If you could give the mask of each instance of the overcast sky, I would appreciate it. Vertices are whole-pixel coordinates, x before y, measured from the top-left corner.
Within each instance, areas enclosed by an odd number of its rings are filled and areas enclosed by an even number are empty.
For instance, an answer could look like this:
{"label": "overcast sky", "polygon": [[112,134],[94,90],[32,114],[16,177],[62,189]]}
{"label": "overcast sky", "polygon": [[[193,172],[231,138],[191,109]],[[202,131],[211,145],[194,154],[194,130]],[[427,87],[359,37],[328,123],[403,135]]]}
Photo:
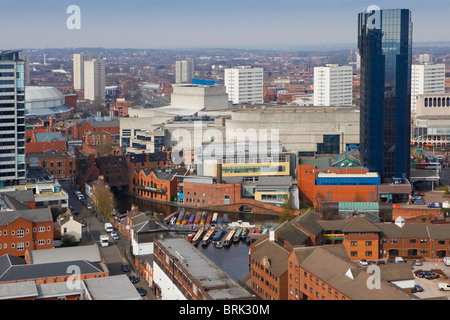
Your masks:
{"label": "overcast sky", "polygon": [[[450,15],[450,0],[390,0],[368,1],[344,0],[159,0],[0,0],[3,4],[0,11],[0,49],[87,47],[126,48],[200,48],[209,47],[256,48],[273,48],[298,47],[313,45],[344,44],[352,44],[356,47],[357,27],[357,14],[370,5],[376,4],[383,9],[406,8],[412,10],[413,28],[413,41],[419,42],[450,41],[448,22]],[[65,13],[70,5],[77,5],[81,10],[81,30],[71,30],[67,28],[66,22],[72,14]]]}

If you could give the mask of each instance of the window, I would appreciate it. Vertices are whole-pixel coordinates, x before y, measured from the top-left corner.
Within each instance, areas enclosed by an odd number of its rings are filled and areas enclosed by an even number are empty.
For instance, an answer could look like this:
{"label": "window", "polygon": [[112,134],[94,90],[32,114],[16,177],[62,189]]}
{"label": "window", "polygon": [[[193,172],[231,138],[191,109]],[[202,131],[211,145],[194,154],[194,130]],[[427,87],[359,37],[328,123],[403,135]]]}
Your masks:
{"label": "window", "polygon": [[372,246],[372,241],[366,241],[365,244],[367,246]]}
{"label": "window", "polygon": [[24,230],[21,229],[17,231],[17,237],[24,237]]}
{"label": "window", "polygon": [[17,250],[19,251],[24,250],[24,244],[22,241],[21,243],[17,243]]}

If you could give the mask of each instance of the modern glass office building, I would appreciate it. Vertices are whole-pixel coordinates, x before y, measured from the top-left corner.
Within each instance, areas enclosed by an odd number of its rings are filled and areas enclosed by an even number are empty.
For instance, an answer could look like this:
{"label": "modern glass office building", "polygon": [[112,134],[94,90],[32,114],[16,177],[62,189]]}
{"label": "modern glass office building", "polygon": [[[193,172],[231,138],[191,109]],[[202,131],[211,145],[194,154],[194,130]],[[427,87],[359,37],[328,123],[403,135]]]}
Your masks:
{"label": "modern glass office building", "polygon": [[26,174],[25,147],[25,98],[24,61],[20,59],[18,51],[0,51],[0,186],[19,184],[25,184]]}
{"label": "modern glass office building", "polygon": [[379,9],[370,7],[364,12],[358,14],[358,47],[361,58],[360,117],[360,147],[362,164],[373,172],[378,172],[383,182],[391,182],[393,178],[404,180],[409,178],[410,137],[411,115],[411,69],[412,47],[412,29],[411,14],[408,9]]}

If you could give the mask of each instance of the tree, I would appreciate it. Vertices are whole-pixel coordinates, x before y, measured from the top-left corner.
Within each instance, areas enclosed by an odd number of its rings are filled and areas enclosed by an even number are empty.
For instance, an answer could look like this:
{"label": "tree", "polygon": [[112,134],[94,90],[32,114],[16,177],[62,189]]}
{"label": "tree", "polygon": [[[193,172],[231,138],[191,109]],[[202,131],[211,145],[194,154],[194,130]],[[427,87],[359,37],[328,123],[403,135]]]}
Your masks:
{"label": "tree", "polygon": [[105,218],[110,219],[111,213],[114,208],[114,198],[113,194],[107,185],[102,181],[94,186],[93,196],[94,200],[94,206],[97,211],[102,213]]}
{"label": "tree", "polygon": [[296,217],[295,213],[295,209],[292,206],[291,199],[289,195],[285,195],[285,200],[282,206],[283,209],[280,215],[280,220],[279,218],[280,223],[284,222],[285,221],[289,221]]}
{"label": "tree", "polygon": [[74,235],[70,234],[65,234],[61,236],[61,244],[63,247],[67,247],[74,246],[78,245],[78,241],[76,239]]}

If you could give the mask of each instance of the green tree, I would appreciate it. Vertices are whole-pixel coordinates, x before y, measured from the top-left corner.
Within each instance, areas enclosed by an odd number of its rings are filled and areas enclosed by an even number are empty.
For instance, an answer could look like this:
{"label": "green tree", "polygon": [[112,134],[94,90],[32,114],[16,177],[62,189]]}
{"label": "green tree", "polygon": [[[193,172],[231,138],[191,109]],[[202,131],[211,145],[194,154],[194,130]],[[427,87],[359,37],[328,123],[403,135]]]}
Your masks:
{"label": "green tree", "polygon": [[292,205],[290,196],[286,194],[285,199],[285,200],[282,206],[283,209],[280,215],[279,222],[281,223],[285,221],[289,221],[295,218],[296,217],[295,212],[295,210]]}
{"label": "green tree", "polygon": [[78,245],[79,242],[76,239],[74,235],[70,234],[65,234],[61,236],[61,244],[63,247],[67,247],[74,246]]}
{"label": "green tree", "polygon": [[114,198],[113,194],[109,188],[103,181],[95,185],[93,194],[94,196],[94,206],[97,211],[102,213],[107,220],[111,217],[111,213],[114,208]]}

